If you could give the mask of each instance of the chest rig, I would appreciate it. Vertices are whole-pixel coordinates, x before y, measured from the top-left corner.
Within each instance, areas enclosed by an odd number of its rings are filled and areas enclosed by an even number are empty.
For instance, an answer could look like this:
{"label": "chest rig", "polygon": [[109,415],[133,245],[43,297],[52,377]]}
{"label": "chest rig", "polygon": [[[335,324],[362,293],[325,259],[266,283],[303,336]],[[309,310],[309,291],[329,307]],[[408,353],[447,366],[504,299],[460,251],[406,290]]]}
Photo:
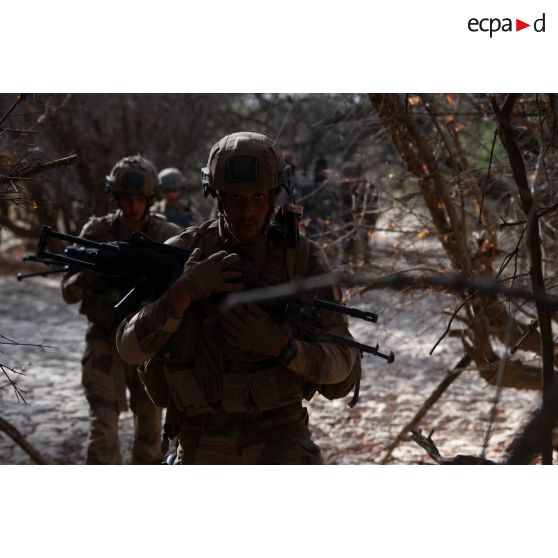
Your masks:
{"label": "chest rig", "polygon": [[[179,329],[174,333],[160,353],[165,378],[171,403],[177,413],[186,417],[201,414],[264,411],[281,407],[311,397],[315,391],[315,387],[274,359],[246,353],[227,343],[220,323],[219,298],[211,298],[195,302],[187,311]],[[296,248],[286,248],[269,234],[263,243],[254,247],[244,247],[255,260],[248,265],[245,257],[239,266],[247,285],[279,284],[304,274],[308,265],[309,249],[308,239],[303,238]],[[183,246],[191,249],[199,247],[205,257],[226,248],[214,223],[203,223],[192,236],[190,244]],[[278,320],[286,335],[293,335],[292,327]]]}

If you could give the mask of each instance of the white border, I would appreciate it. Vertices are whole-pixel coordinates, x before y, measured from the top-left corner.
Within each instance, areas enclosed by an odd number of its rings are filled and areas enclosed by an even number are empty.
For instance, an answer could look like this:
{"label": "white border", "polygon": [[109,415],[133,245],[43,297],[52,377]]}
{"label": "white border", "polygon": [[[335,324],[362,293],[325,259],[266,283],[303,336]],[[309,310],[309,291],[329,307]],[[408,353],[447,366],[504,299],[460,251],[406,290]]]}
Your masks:
{"label": "white border", "polygon": [[[513,91],[542,92],[556,90],[557,79],[551,63],[557,50],[558,11],[549,0],[528,3],[516,0],[472,0],[467,3],[407,0],[379,4],[370,0],[273,0],[218,0],[197,3],[172,0],[138,0],[133,3],[116,0],[51,0],[47,2],[31,0],[24,2],[11,2],[2,8],[2,91],[69,92],[353,92]],[[469,33],[466,22],[472,17],[517,17],[529,23],[545,12],[547,25],[546,33],[535,33],[531,29],[489,37],[486,33]]]}
{"label": "white border", "polygon": [[[190,3],[167,0],[110,1],[28,0],[2,6],[2,55],[0,89],[5,92],[287,92],[556,91],[558,84],[553,62],[557,47],[558,15],[553,2],[485,1],[454,2],[398,0],[385,5],[370,1],[243,0]],[[401,467],[247,468],[17,467],[3,466],[1,519],[5,534],[0,549],[5,556],[112,556],[178,554],[193,556],[313,556],[380,555],[430,556],[441,553],[453,556],[538,554],[554,547],[555,467]],[[467,32],[466,23],[470,17],[518,17],[526,21],[546,12],[548,30],[543,36],[526,31],[493,37]]]}

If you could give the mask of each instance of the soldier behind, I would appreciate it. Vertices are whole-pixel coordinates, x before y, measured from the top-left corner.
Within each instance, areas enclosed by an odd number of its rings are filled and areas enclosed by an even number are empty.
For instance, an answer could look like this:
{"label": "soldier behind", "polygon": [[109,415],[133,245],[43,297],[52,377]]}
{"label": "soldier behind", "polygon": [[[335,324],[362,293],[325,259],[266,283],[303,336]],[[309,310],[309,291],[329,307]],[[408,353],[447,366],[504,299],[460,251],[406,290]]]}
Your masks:
{"label": "soldier behind", "polygon": [[161,183],[161,187],[163,199],[155,204],[153,208],[156,212],[163,214],[169,222],[174,223],[182,228],[201,223],[203,219],[197,210],[192,206],[188,190],[187,180],[183,173],[177,168],[166,168],[159,172],[158,176]]}
{"label": "soldier behind", "polygon": [[[121,455],[118,437],[118,420],[120,412],[127,410],[126,385],[130,392],[130,406],[134,416],[135,437],[132,452],[132,464],[160,463],[161,410],[150,401],[139,379],[135,366],[129,366],[120,358],[115,345],[116,326],[113,306],[132,287],[90,271],[65,274],[61,285],[63,298],[68,303],[81,302],[80,313],[86,315],[89,321],[86,337],[85,351],[82,361],[82,382],[90,409],[90,429],[87,444],[86,463],[91,464],[121,464]],[[101,242],[126,241],[134,231],[141,231],[160,243],[179,232],[178,226],[167,222],[163,216],[151,213],[149,209],[159,185],[156,168],[150,161],[138,155],[124,158],[116,163],[106,181],[106,189],[117,201],[120,209],[101,217],[91,217],[80,233],[82,237]]]}
{"label": "soldier behind", "polygon": [[[287,245],[282,226],[270,221],[280,185],[288,176],[279,151],[268,136],[252,132],[240,132],[222,138],[211,150],[207,167],[202,170],[204,190],[218,199],[219,218],[188,229],[167,242],[172,245],[194,250],[181,275],[164,295],[121,323],[117,335],[118,350],[128,364],[145,363],[141,373],[150,394],[162,406],[167,404],[172,415],[173,435],[178,435],[177,464],[321,464],[320,450],[312,441],[308,425],[308,413],[301,403],[318,391],[330,399],[347,395],[360,373],[360,351],[303,332],[289,323],[284,312],[267,313],[254,304],[238,306],[224,316],[219,311],[220,297],[212,296],[257,284],[279,284],[297,277],[317,275],[330,271],[326,258],[319,246],[301,234],[296,247]],[[346,316],[324,311],[310,319],[312,324],[350,339]],[[316,294],[333,301],[338,301],[337,290],[327,287]],[[231,244],[245,254],[242,259],[231,250]]]}
{"label": "soldier behind", "polygon": [[364,178],[361,165],[353,161],[347,161],[341,165],[341,203],[339,220],[342,227],[340,234],[343,240],[339,250],[345,259],[345,263],[352,263],[358,265],[368,262],[368,246],[369,234],[375,225],[377,217],[378,193],[377,187]]}

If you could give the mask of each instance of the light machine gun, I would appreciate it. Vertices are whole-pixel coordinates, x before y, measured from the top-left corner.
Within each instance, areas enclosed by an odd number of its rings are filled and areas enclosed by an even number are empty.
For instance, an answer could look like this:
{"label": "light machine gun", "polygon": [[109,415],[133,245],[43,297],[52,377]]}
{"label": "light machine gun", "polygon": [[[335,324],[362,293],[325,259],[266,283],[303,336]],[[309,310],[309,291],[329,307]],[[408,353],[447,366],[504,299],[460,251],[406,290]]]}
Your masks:
{"label": "light machine gun", "polygon": [[[128,241],[119,241],[112,244],[98,242],[77,236],[70,235],[55,231],[43,225],[35,257],[36,261],[64,264],[70,271],[91,270],[114,279],[128,281],[133,287],[114,307],[121,319],[139,308],[143,301],[160,297],[181,274],[185,263],[193,252],[155,241],[141,232],[134,232]],[[258,302],[261,307],[282,305],[287,314],[300,316],[296,323],[299,328],[311,334],[324,336],[346,346],[352,347],[384,359],[389,363],[393,362],[394,356],[392,352],[387,355],[379,352],[378,346],[374,347],[325,331],[306,322],[304,318],[305,308],[329,310],[375,323],[379,317],[375,314],[302,294],[296,294],[274,300],[267,304],[265,299]],[[48,242],[51,237],[73,243],[62,253],[48,251]],[[251,258],[242,248],[230,243],[225,249],[247,259]]]}
{"label": "light machine gun", "polygon": [[[123,317],[137,309],[144,300],[159,297],[182,272],[185,263],[191,255],[190,251],[154,241],[148,236],[140,232],[134,232],[128,241],[120,241],[113,243],[103,243],[55,231],[43,225],[35,257],[39,261],[62,263],[72,271],[90,270],[117,280],[128,280],[133,287],[115,306],[119,316]],[[73,243],[72,250],[67,249],[62,253],[48,251],[48,240],[54,238]]]}
{"label": "light machine gun", "polygon": [[[24,273],[18,272],[16,276],[18,281],[32,277],[41,276],[48,276],[54,274],[70,271],[70,266],[66,266],[53,269],[47,269],[42,271],[29,273]],[[46,265],[56,265],[58,262],[50,262],[46,260],[39,260],[35,255],[29,254],[22,257],[22,262],[35,262],[42,263]]]}
{"label": "light machine gun", "polygon": [[[18,281],[32,277],[41,276],[47,276],[60,273],[64,273],[69,271],[76,270],[71,265],[67,264],[62,267],[57,267],[53,269],[47,269],[43,271],[28,273],[17,273],[16,277]],[[91,254],[85,246],[70,245],[64,249],[64,255],[69,256],[67,257],[82,259]],[[34,254],[27,254],[22,257],[22,262],[32,262],[41,263],[48,266],[59,266],[60,262],[57,260],[53,260],[46,257],[40,259]]]}

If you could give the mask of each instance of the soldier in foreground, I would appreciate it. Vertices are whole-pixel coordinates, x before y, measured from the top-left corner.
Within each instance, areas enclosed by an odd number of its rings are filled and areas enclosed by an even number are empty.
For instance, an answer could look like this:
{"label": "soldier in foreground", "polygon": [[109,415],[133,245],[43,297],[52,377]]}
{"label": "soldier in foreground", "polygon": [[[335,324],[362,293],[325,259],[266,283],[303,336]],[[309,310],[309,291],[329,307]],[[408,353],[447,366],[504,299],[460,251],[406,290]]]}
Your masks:
{"label": "soldier in foreground", "polygon": [[[333,341],[316,338],[293,327],[284,314],[269,314],[254,304],[237,306],[223,316],[219,313],[220,294],[240,290],[256,284],[279,284],[298,277],[317,275],[330,271],[325,256],[319,247],[301,234],[295,247],[285,242],[284,225],[272,221],[275,201],[281,184],[288,179],[288,167],[283,164],[280,152],[268,136],[252,132],[240,132],[222,138],[211,150],[207,166],[202,170],[204,191],[218,199],[219,218],[182,232],[168,241],[170,245],[194,250],[182,273],[165,294],[122,322],[118,328],[117,345],[122,358],[130,364],[144,363],[141,375],[151,396],[160,406],[169,405],[171,435],[179,437],[176,464],[318,464],[322,462],[319,448],[313,443],[308,426],[308,413],[301,403],[318,392],[331,399],[346,396],[360,374],[361,356],[358,349],[345,347]],[[312,322],[325,330],[350,338],[346,316],[323,310]],[[319,291],[321,298],[338,301],[337,291],[329,287]]]}
{"label": "soldier in foreground", "polygon": [[[134,414],[135,437],[132,452],[132,463],[137,464],[159,463],[161,459],[160,442],[161,424],[161,410],[150,401],[139,379],[136,368],[123,362],[116,349],[115,342],[116,323],[113,305],[118,302],[131,286],[100,275],[93,271],[88,270],[65,275],[61,284],[63,298],[68,303],[81,302],[80,313],[86,315],[89,321],[86,337],[85,352],[82,361],[82,382],[90,409],[90,428],[87,443],[86,463],[91,464],[120,464],[122,460],[118,437],[118,420],[120,412],[127,410],[126,386],[130,393],[130,406]],[[149,209],[159,183],[156,169],[150,161],[138,155],[124,158],[116,163],[106,181],[107,191],[114,196],[119,206],[118,210],[101,217],[92,217],[83,228],[79,236],[101,242],[127,240],[134,231],[142,231],[161,243],[176,234],[180,228],[167,222],[163,216],[150,213]]]}
{"label": "soldier in foreground", "polygon": [[194,206],[193,208],[188,191],[188,186],[186,178],[182,172],[176,168],[164,168],[158,175],[161,185],[161,190],[164,198],[153,206],[154,211],[162,214],[166,217],[168,221],[177,225],[181,228],[185,228],[192,225],[201,224],[202,220],[201,216]]}

